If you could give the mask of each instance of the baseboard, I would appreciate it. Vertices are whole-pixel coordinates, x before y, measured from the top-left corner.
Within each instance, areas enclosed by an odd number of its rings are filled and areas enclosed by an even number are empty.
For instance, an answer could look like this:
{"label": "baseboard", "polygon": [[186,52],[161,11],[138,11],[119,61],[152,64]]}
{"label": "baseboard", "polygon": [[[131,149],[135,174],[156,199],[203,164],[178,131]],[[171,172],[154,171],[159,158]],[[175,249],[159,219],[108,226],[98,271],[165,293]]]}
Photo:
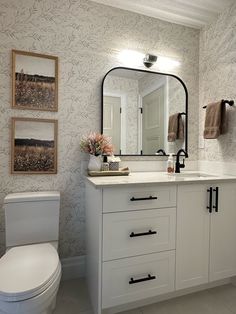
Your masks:
{"label": "baseboard", "polygon": [[85,256],[78,256],[74,257],[62,259],[61,258],[62,270],[62,280],[67,280],[77,278],[85,277]]}

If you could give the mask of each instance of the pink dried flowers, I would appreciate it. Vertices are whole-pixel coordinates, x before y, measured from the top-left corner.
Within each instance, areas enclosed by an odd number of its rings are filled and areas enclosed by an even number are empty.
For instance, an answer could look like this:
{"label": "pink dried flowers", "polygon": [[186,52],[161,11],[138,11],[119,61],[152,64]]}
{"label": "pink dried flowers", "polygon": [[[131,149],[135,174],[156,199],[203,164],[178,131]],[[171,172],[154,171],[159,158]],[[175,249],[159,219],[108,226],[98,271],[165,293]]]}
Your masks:
{"label": "pink dried flowers", "polygon": [[88,135],[89,136],[84,136],[81,141],[80,145],[81,151],[97,156],[100,155],[112,155],[113,153],[113,146],[111,143],[111,138],[106,136],[103,134],[93,132]]}

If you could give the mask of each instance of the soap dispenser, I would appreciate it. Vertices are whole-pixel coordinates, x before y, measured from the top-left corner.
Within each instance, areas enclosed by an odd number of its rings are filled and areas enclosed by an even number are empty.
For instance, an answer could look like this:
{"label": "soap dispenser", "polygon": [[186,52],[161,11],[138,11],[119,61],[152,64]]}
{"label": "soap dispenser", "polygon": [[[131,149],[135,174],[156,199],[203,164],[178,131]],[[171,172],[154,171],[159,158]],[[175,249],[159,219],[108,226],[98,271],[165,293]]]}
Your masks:
{"label": "soap dispenser", "polygon": [[103,161],[101,169],[101,171],[109,171],[109,167],[108,158],[105,154],[103,157]]}
{"label": "soap dispenser", "polygon": [[174,163],[173,154],[170,154],[167,161],[167,173],[172,174],[170,173],[174,173]]}

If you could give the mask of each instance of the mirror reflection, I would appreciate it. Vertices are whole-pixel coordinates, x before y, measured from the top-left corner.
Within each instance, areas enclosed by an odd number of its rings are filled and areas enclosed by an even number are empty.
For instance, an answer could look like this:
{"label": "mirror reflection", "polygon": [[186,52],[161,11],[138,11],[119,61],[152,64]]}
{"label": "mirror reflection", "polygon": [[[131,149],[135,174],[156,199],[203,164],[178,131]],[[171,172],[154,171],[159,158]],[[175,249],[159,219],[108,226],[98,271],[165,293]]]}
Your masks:
{"label": "mirror reflection", "polygon": [[103,106],[102,133],[111,137],[115,148],[115,155],[156,155],[159,150],[163,150],[167,154],[171,153],[176,154],[178,150],[182,148],[186,150],[186,140],[187,136],[186,131],[186,125],[187,97],[185,87],[177,77],[165,74],[146,71],[123,68],[117,68],[112,70],[105,76],[103,84]]}

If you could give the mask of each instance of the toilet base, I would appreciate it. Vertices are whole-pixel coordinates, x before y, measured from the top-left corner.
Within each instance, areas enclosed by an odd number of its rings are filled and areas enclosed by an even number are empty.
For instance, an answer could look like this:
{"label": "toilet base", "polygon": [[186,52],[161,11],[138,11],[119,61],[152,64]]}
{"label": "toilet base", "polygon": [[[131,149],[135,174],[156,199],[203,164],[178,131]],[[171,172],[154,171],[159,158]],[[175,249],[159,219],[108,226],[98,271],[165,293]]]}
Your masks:
{"label": "toilet base", "polygon": [[[56,295],[55,295],[52,301],[52,304],[50,305],[49,306],[46,310],[41,311],[41,310],[40,308],[38,312],[35,308],[34,311],[33,313],[32,310],[23,313],[22,311],[21,313],[21,308],[19,311],[15,312],[14,313],[15,314],[53,314],[54,311],[56,307]],[[14,312],[8,312],[2,311],[0,308],[0,314],[14,314],[12,313]]]}
{"label": "toilet base", "polygon": [[16,302],[8,302],[0,301],[0,314],[52,314],[56,306],[56,299],[60,281],[61,275],[59,272],[58,276],[52,285],[42,293],[41,294],[34,297],[33,298],[22,301]]}
{"label": "toilet base", "polygon": [[49,306],[47,310],[41,313],[36,313],[39,314],[53,314],[54,311],[56,307],[56,295],[52,301],[52,304]]}

